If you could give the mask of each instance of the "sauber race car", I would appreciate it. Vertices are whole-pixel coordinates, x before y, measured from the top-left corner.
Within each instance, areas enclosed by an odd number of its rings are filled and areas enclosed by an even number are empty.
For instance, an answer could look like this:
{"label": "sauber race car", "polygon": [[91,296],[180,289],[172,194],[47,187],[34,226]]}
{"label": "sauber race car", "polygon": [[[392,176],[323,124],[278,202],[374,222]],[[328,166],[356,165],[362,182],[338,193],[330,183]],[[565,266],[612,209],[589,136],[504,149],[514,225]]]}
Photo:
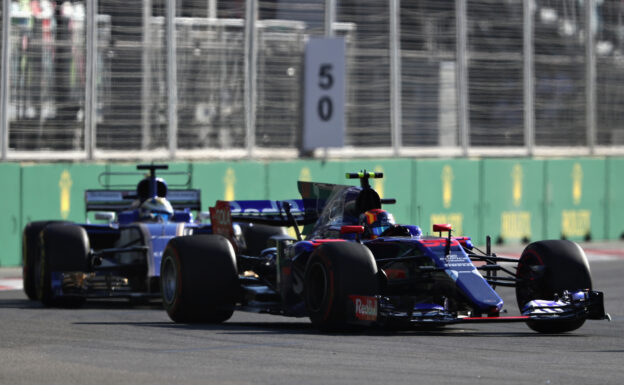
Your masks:
{"label": "sauber race car", "polygon": [[[160,267],[163,250],[171,238],[188,234],[211,234],[211,225],[194,221],[193,212],[200,210],[200,190],[186,188],[190,183],[190,173],[162,171],[161,175],[175,176],[186,180],[170,189],[164,179],[156,177],[156,171],[169,169],[167,165],[137,165],[138,172],[122,173],[101,173],[99,181],[114,179],[126,180],[135,176],[140,180],[134,189],[129,189],[130,185],[102,183],[107,189],[85,191],[86,211],[94,213],[95,219],[106,221],[98,224],[90,223],[79,224],[65,221],[38,221],[29,223],[24,229],[22,250],[24,291],[29,299],[41,301],[44,305],[73,306],[82,304],[86,298],[105,297],[124,297],[133,300],[159,298],[160,282]],[[284,232],[278,228],[241,226],[235,225],[237,232],[233,237],[240,249],[252,252],[261,248],[255,245],[266,243],[266,237]],[[245,237],[250,241],[246,245]]]}
{"label": "sauber race car", "polygon": [[24,290],[29,299],[41,301],[45,305],[73,305],[82,303],[87,297],[117,297],[140,298],[158,297],[159,289],[160,260],[163,250],[169,239],[187,233],[191,227],[198,232],[210,230],[193,223],[192,210],[200,210],[200,194],[198,190],[169,190],[164,179],[156,177],[156,170],[168,169],[167,165],[138,165],[135,173],[102,173],[99,178],[100,182],[111,177],[127,178],[131,174],[143,177],[142,171],[146,170],[150,173],[138,183],[136,189],[119,189],[87,190],[85,196],[87,212],[95,211],[95,219],[107,221],[101,224],[80,224],[63,221],[39,221],[28,223],[23,232],[23,245],[22,249]]}
{"label": "sauber race car", "polygon": [[[576,330],[588,319],[606,319],[602,293],[593,290],[588,262],[582,249],[575,243],[563,240],[540,241],[528,245],[519,259],[497,257],[491,250],[489,238],[484,253],[474,247],[469,237],[454,237],[449,224],[433,225],[433,231],[438,236],[424,236],[418,226],[395,224],[392,214],[382,209],[382,205],[396,203],[391,199],[381,199],[369,183],[369,178],[381,178],[383,174],[363,172],[346,175],[360,180],[360,187],[306,182],[299,182],[300,200],[218,202],[211,215],[214,234],[173,237],[165,248],[161,265],[162,297],[166,311],[173,321],[183,323],[203,322],[216,323],[230,319],[234,309],[296,317],[309,317],[313,325],[322,330],[343,330],[355,325],[407,328],[419,326],[433,327],[461,323],[494,322],[524,322],[537,332],[556,333]],[[272,244],[256,255],[245,254],[232,240],[232,221],[293,227],[297,238],[284,235],[271,237]],[[520,316],[503,316],[503,301],[494,289],[498,286],[515,287]],[[298,229],[300,225],[305,226],[305,240]]]}

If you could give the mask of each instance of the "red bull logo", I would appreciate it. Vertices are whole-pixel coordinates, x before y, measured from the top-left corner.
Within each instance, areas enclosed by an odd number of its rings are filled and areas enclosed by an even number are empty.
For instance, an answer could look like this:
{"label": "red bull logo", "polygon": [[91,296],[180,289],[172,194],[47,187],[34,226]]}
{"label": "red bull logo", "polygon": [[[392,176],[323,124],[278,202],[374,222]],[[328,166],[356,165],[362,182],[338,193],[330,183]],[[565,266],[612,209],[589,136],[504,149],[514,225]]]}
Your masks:
{"label": "red bull logo", "polygon": [[374,321],[377,319],[378,307],[378,303],[377,298],[373,297],[363,296],[350,296],[349,298],[352,300],[355,308],[355,316],[358,320],[369,321]]}

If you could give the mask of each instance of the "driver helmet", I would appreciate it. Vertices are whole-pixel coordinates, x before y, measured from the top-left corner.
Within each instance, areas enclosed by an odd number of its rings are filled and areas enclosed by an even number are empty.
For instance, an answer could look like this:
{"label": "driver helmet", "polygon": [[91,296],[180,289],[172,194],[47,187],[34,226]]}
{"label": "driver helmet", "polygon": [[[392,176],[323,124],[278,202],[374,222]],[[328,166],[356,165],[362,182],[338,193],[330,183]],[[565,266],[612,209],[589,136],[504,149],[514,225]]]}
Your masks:
{"label": "driver helmet", "polygon": [[139,216],[141,219],[154,220],[168,221],[171,216],[172,216],[174,211],[171,205],[167,199],[163,197],[154,197],[146,200],[140,205],[139,210]]}
{"label": "driver helmet", "polygon": [[360,222],[364,229],[363,237],[365,238],[374,239],[381,235],[387,229],[395,225],[395,221],[392,214],[382,209],[372,209],[363,213],[360,218]]}

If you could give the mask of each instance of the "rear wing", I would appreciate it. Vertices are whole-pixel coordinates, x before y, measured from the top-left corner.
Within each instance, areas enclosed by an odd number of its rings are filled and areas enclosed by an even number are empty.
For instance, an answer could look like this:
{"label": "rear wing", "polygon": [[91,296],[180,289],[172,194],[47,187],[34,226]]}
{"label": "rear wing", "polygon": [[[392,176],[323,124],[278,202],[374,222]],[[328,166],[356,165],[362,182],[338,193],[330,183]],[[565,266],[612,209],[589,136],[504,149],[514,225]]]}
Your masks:
{"label": "rear wing", "polygon": [[[85,190],[85,204],[87,212],[94,211],[108,211],[119,212],[136,208],[138,198],[136,190],[118,190]],[[196,189],[187,189],[185,190],[169,190],[167,194],[167,199],[175,210],[183,210],[188,209],[192,211],[197,211],[201,210],[201,205],[200,190]]]}
{"label": "rear wing", "polygon": [[309,202],[305,200],[238,200],[236,201],[227,201],[230,207],[231,217],[234,222],[242,222],[264,224],[279,226],[293,226],[286,213],[285,202],[290,206],[290,213],[299,225],[303,225],[315,222],[318,217],[316,211],[309,208]]}

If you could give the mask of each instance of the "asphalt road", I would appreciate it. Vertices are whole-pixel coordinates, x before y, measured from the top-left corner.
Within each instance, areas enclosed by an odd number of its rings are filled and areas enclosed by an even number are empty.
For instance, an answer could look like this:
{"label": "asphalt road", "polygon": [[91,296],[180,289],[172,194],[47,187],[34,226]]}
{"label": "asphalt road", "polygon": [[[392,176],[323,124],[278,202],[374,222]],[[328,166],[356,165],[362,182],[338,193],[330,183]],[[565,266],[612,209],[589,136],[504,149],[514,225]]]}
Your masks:
{"label": "asphalt road", "polygon": [[[234,384],[508,384],[623,384],[624,378],[624,258],[602,260],[598,259],[591,264],[595,288],[605,292],[607,309],[613,321],[589,321],[577,332],[561,335],[539,335],[521,323],[505,324],[454,325],[437,332],[423,331],[392,333],[377,331],[349,334],[325,334],[313,331],[307,319],[297,319],[237,312],[230,321],[218,326],[193,326],[173,324],[158,304],[133,308],[124,302],[91,302],[81,309],[48,309],[27,300],[20,290],[0,291],[0,384]],[[513,290],[500,290],[510,315],[517,314]]]}

